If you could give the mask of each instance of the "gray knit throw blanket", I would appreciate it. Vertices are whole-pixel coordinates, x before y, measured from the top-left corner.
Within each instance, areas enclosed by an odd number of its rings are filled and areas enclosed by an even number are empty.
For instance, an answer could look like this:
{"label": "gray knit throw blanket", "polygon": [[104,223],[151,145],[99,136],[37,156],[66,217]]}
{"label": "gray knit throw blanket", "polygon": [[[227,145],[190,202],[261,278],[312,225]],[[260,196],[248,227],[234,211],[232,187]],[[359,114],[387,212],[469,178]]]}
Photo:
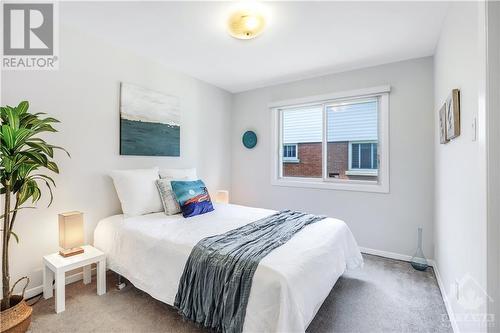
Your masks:
{"label": "gray knit throw blanket", "polygon": [[306,226],[321,220],[326,216],[317,216],[293,211],[285,210],[220,235],[204,238],[195,245],[185,265],[174,304],[184,318],[205,327],[220,332],[242,333],[253,276],[261,259],[278,247],[285,243]]}

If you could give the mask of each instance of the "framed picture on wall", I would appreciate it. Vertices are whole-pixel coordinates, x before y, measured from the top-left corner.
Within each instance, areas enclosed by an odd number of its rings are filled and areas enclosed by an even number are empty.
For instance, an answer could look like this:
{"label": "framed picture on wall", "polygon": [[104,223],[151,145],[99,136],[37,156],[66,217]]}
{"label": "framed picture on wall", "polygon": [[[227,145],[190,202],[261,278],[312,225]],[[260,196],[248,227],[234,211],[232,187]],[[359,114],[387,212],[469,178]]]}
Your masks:
{"label": "framed picture on wall", "polygon": [[121,83],[120,88],[120,155],[159,156],[180,156],[180,107],[178,97],[151,90],[127,83]]}
{"label": "framed picture on wall", "polygon": [[440,140],[440,144],[444,144],[450,141],[447,139],[446,130],[447,132],[446,115],[446,103],[440,108],[439,113],[439,122]]}
{"label": "framed picture on wall", "polygon": [[446,108],[446,136],[447,140],[454,139],[460,135],[460,93],[459,89],[453,89],[451,94],[447,99],[445,104]]}

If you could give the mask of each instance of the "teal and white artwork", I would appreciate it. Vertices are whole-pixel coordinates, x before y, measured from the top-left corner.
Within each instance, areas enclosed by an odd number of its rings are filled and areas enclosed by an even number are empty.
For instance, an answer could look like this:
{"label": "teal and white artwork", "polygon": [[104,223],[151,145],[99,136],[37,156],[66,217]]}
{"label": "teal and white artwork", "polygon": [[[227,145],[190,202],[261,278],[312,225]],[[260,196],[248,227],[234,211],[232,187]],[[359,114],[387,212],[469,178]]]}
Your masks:
{"label": "teal and white artwork", "polygon": [[180,109],[179,100],[177,97],[144,88],[131,84],[125,83],[121,83],[120,100],[120,155],[127,155],[156,156],[180,156]]}

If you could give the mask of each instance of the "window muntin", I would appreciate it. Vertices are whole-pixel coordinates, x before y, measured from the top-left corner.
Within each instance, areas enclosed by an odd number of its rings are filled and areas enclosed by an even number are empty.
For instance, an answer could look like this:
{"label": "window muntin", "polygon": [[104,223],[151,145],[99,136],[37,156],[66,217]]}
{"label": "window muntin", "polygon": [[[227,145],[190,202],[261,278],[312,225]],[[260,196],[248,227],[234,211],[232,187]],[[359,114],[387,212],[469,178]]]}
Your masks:
{"label": "window muntin", "polygon": [[[357,90],[271,103],[270,107],[273,115],[273,142],[273,169],[277,168],[272,172],[272,184],[281,186],[306,187],[388,193],[389,189],[389,154],[388,150],[389,138],[388,128],[389,116],[389,86],[382,86]],[[363,154],[363,159],[369,161],[370,169],[353,169],[350,160],[347,164],[345,174],[341,176],[338,172],[329,170],[328,166],[334,164],[328,154],[332,144],[328,137],[328,107],[337,107],[352,104],[361,104],[365,102],[376,106],[376,112],[372,114],[371,121],[376,124],[376,137],[363,137],[359,136],[344,143],[342,150],[348,151],[352,143],[373,142],[377,144],[370,147],[370,154]],[[322,148],[321,153],[321,177],[294,176],[290,177],[283,170],[284,162],[282,154],[284,139],[283,117],[289,111],[308,107],[319,107],[322,120],[321,137]],[[304,151],[299,141],[300,161],[304,158]],[[317,129],[317,124],[311,127]],[[349,153],[346,158],[351,158]],[[363,166],[368,162],[364,161]]]}

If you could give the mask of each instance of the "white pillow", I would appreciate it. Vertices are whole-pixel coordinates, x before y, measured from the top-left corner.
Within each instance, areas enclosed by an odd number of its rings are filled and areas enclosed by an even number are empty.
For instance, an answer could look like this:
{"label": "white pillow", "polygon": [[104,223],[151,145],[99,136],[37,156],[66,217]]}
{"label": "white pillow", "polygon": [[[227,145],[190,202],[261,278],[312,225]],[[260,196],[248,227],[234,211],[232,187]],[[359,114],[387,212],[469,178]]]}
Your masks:
{"label": "white pillow", "polygon": [[161,212],[163,207],[158,190],[156,186],[156,181],[159,177],[159,169],[157,167],[150,169],[120,170],[115,170],[110,173],[122,207],[122,210],[125,216],[136,216],[150,213]]}
{"label": "white pillow", "polygon": [[182,179],[196,180],[197,178],[196,168],[176,169],[170,169],[166,168],[168,169],[161,169],[159,170],[159,174],[160,178],[165,179],[179,180]]}
{"label": "white pillow", "polygon": [[166,179],[170,181],[177,180],[195,180],[199,179],[197,177],[196,168],[191,168],[187,169],[160,169],[159,174],[159,175],[161,179]]}

